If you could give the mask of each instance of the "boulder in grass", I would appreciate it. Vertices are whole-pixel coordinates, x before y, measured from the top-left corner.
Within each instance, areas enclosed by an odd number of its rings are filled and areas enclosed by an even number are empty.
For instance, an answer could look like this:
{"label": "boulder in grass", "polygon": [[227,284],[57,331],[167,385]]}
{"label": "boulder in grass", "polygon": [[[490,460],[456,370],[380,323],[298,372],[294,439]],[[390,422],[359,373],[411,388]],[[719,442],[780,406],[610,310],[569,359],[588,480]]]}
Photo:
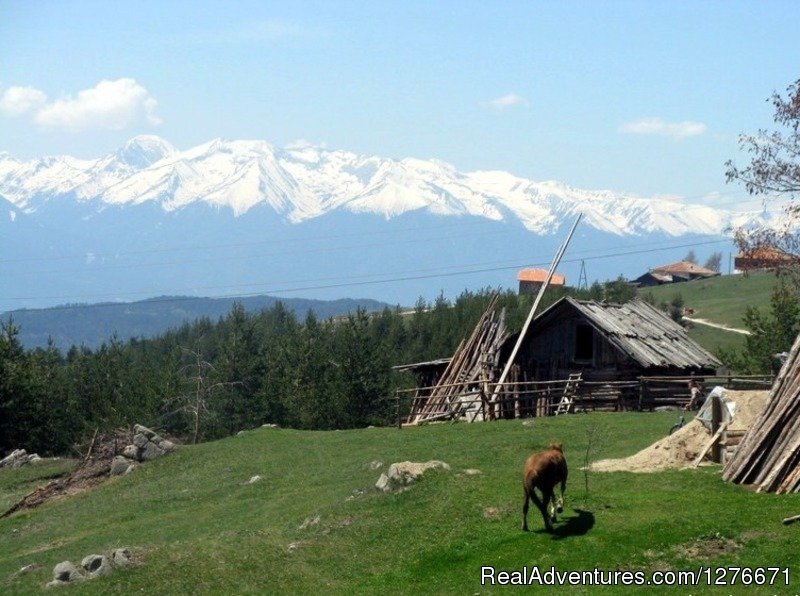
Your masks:
{"label": "boulder in grass", "polygon": [[53,582],[70,582],[85,579],[85,576],[82,570],[69,561],[63,561],[55,566],[53,570]]}
{"label": "boulder in grass", "polygon": [[421,463],[406,461],[391,464],[387,472],[381,475],[376,484],[376,488],[384,492],[400,491],[405,489],[416,481],[426,472],[433,469],[450,470],[450,466],[445,462],[436,460],[432,460],[427,462]]}
{"label": "boulder in grass", "polygon": [[110,475],[114,476],[127,474],[129,471],[129,469],[135,465],[133,461],[123,456],[115,456],[112,461],[110,471]]}
{"label": "boulder in grass", "polygon": [[143,461],[147,461],[155,459],[164,455],[166,452],[153,442],[149,442],[142,450],[139,458]]}
{"label": "boulder in grass", "polygon": [[133,564],[131,553],[129,549],[124,547],[113,550],[110,554],[110,558],[112,563],[114,567],[120,568],[129,566]]}
{"label": "boulder in grass", "polygon": [[132,444],[125,447],[123,451],[124,456],[140,462],[155,459],[173,451],[175,447],[174,443],[163,438],[150,429],[138,424],[133,427],[134,436]]}
{"label": "boulder in grass", "polygon": [[0,468],[8,467],[9,468],[19,468],[31,463],[38,463],[42,459],[36,454],[28,454],[25,449],[15,449],[7,456],[0,460]]}
{"label": "boulder in grass", "polygon": [[97,577],[111,574],[113,570],[112,566],[107,557],[103,555],[92,554],[87,556],[82,560],[81,565],[86,572],[89,578],[95,578]]}

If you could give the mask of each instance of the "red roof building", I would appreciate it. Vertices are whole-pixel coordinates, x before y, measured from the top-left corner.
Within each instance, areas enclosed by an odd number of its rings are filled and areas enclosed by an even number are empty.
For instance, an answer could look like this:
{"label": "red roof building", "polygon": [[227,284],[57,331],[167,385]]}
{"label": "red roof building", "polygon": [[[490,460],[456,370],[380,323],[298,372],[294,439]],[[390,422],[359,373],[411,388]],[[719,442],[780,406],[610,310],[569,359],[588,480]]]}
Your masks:
{"label": "red roof building", "polygon": [[[548,271],[536,268],[522,269],[517,276],[519,284],[519,294],[532,294],[538,292],[540,287],[542,286],[547,278]],[[562,274],[554,273],[550,281],[550,286],[564,286],[566,282],[565,276]]]}
{"label": "red roof building", "polygon": [[761,269],[770,269],[797,264],[800,260],[797,256],[786,252],[772,246],[762,246],[749,251],[742,252],[734,258],[734,266],[737,271],[745,271]]}

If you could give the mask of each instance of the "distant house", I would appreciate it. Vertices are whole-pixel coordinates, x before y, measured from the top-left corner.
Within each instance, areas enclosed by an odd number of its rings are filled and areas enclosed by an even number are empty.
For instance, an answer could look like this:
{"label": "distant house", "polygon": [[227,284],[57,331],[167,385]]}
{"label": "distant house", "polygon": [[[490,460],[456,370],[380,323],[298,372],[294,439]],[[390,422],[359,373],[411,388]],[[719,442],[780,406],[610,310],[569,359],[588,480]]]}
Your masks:
{"label": "distant house", "polygon": [[[659,310],[644,302],[637,300],[623,304],[615,304],[581,301],[566,296],[537,316],[529,328],[515,362],[526,379],[540,381],[566,379],[571,374],[581,373],[586,381],[610,381],[633,380],[641,376],[677,376],[714,374],[721,362],[689,337],[681,326]],[[519,336],[512,336],[507,341],[503,351],[510,351]]]}
{"label": "distant house", "polygon": [[734,266],[737,271],[747,271],[763,269],[772,269],[793,264],[797,264],[800,260],[797,256],[781,250],[773,246],[762,246],[749,251],[742,252],[734,258]]}
{"label": "distant house", "polygon": [[[519,284],[519,294],[536,294],[547,279],[548,271],[536,268],[528,268],[520,271],[517,276]],[[552,286],[565,286],[565,276],[554,272],[549,285]]]}
{"label": "distant house", "polygon": [[650,271],[630,282],[634,287],[648,287],[673,283],[675,279],[670,275],[666,275],[655,273]]}
{"label": "distant house", "polygon": [[674,263],[653,268],[647,273],[634,280],[633,283],[638,286],[645,287],[707,278],[719,276],[719,272],[708,269],[691,262],[684,261]]}

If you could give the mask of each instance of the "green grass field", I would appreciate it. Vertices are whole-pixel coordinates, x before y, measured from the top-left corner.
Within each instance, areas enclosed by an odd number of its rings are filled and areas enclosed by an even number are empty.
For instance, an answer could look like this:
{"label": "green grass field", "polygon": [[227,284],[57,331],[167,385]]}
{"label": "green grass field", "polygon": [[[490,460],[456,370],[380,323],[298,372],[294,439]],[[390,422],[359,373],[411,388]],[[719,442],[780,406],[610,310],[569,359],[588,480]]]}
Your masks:
{"label": "green grass field", "polygon": [[747,307],[769,308],[771,292],[778,279],[774,274],[767,272],[756,272],[745,275],[728,275],[707,279],[640,289],[638,294],[643,295],[651,292],[658,303],[671,301],[676,294],[681,294],[686,308],[694,309],[694,316],[709,320],[713,322],[739,328],[744,327],[742,318]]}
{"label": "green grass field", "polygon": [[739,350],[744,348],[746,336],[739,333],[724,330],[699,324],[691,324],[687,328],[687,332],[690,337],[708,350],[715,354],[719,353],[720,348],[728,350]]}
{"label": "green grass field", "polygon": [[[646,588],[646,593],[795,593],[800,585],[800,526],[783,526],[780,519],[800,512],[800,495],[764,495],[721,482],[719,467],[649,474],[581,472],[588,448],[592,460],[632,454],[664,435],[677,416],[671,413],[591,413],[540,419],[531,428],[520,421],[325,432],[260,429],[221,441],[189,447],[91,490],[0,521],[0,593],[9,594],[39,593],[51,577],[54,564],[128,545],[142,561],[139,566],[79,585],[80,594],[134,593],[185,594],[292,593],[498,593],[510,587],[480,585],[482,565],[510,571],[533,565],[561,570],[683,570],[709,566],[789,567],[791,586],[761,587]],[[541,519],[531,511],[532,533],[521,532],[521,465],[530,451],[553,440],[563,441],[571,472],[566,508],[553,536],[542,531]],[[440,458],[452,465],[452,472],[432,472],[406,492],[385,495],[372,488],[381,470],[370,470],[370,462],[423,461]],[[47,478],[53,469],[33,468],[0,471],[0,500],[11,503],[36,469]],[[43,567],[20,577],[12,574],[32,562]],[[643,593],[643,588],[604,588],[607,593]],[[304,520],[320,515],[319,523],[300,530]],[[481,476],[462,475],[465,468],[480,468]],[[245,482],[257,473],[264,478],[251,486]],[[486,508],[494,508],[495,516],[485,517]],[[578,587],[578,594],[597,591]]]}

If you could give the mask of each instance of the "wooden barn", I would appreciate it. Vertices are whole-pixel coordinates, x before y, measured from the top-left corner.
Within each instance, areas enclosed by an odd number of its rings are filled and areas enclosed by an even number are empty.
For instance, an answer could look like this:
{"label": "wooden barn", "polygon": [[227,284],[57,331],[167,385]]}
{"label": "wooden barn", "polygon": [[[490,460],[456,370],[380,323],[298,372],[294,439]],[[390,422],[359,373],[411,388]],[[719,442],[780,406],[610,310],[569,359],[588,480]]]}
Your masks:
{"label": "wooden barn", "polygon": [[[715,374],[721,362],[689,337],[681,326],[653,306],[637,300],[622,304],[601,303],[565,297],[537,316],[531,324],[516,360],[522,380],[545,381],[568,378],[572,374],[581,373],[584,381],[611,381],[634,380],[642,376],[678,376]],[[506,342],[502,353],[510,352],[517,337],[511,337]]]}
{"label": "wooden barn", "polygon": [[[581,301],[566,296],[537,316],[528,327],[512,366],[508,364],[520,334],[508,335],[503,314],[496,316],[491,303],[471,335],[460,344],[452,358],[394,367],[416,375],[418,383],[415,389],[398,391],[398,401],[403,397],[412,399],[408,423],[465,416],[472,421],[480,416],[491,418],[562,413],[560,405],[566,396],[575,397],[595,407],[610,407],[614,409],[651,408],[667,393],[670,404],[681,403],[674,384],[686,390],[686,377],[713,376],[722,364],[711,354],[688,337],[683,328],[659,310],[642,301],[616,304]],[[672,386],[665,391],[641,382],[645,378]],[[502,385],[497,385],[506,366],[510,370]]]}

